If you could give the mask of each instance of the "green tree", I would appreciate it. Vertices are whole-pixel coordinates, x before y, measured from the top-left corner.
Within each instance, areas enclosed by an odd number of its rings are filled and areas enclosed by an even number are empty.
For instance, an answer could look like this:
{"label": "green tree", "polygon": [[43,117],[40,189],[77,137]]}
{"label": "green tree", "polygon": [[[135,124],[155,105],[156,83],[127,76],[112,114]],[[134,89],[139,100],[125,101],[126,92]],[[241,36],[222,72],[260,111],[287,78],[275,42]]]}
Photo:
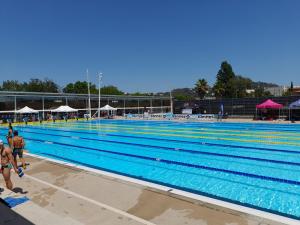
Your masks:
{"label": "green tree", "polygon": [[282,96],[291,96],[292,94],[292,92],[290,88],[288,89],[284,92],[283,92]]}
{"label": "green tree", "polygon": [[146,93],[136,92],[132,93],[129,95],[138,96],[143,96],[148,95]]}
{"label": "green tree", "polygon": [[175,95],[174,93],[173,98],[180,101],[189,101],[193,99],[193,97],[192,96],[178,93],[176,94]]}
{"label": "green tree", "polygon": [[291,82],[290,86],[291,87],[287,89],[283,94],[283,96],[289,96],[293,95],[293,91],[294,87],[293,86],[293,82]]}
{"label": "green tree", "polygon": [[28,92],[48,92],[57,93],[59,89],[58,85],[53,81],[49,79],[45,78],[47,79],[42,80],[38,79],[30,79],[30,81],[28,83],[24,82],[23,85],[23,89]]}
{"label": "green tree", "polygon": [[112,85],[108,85],[110,86],[105,86],[101,88],[101,92],[102,94],[113,95],[122,95],[125,93],[121,91],[116,87]]}
{"label": "green tree", "polygon": [[[70,83],[66,85],[63,89],[63,92],[66,93],[86,94],[88,93],[88,83],[85,81],[77,81],[74,83]],[[95,84],[90,83],[90,93],[92,94],[96,94],[98,93],[98,89],[97,89]]]}
{"label": "green tree", "polygon": [[5,80],[7,81],[3,81],[1,89],[3,91],[25,91],[24,88],[23,84],[16,80]]}
{"label": "green tree", "polygon": [[247,92],[246,91],[247,89],[251,89],[252,85],[252,80],[248,78],[246,78],[242,76],[238,75],[239,76],[236,76],[232,79],[230,81],[230,86],[233,87],[234,93],[233,92],[233,97],[238,98],[243,98],[248,96]]}
{"label": "green tree", "polygon": [[44,90],[44,92],[57,93],[59,92],[59,86],[53,81],[47,78],[45,78],[43,82]]}
{"label": "green tree", "polygon": [[235,92],[232,80],[233,79],[235,78],[235,74],[234,73],[231,65],[226,61],[225,61],[221,63],[221,66],[217,74],[216,78],[216,82],[213,89],[215,89],[214,90],[216,97],[234,97],[235,93]]}
{"label": "green tree", "polygon": [[58,86],[55,82],[47,78],[43,80],[37,79],[30,79],[29,83],[25,82],[22,83],[15,80],[10,80],[4,81],[2,85],[1,90],[6,91],[18,91],[37,92],[53,92],[57,93],[59,91],[59,87]]}
{"label": "green tree", "polygon": [[172,92],[173,95],[177,94],[181,94],[191,96],[196,97],[196,94],[194,90],[190,88],[176,88],[178,89],[173,89]]}
{"label": "green tree", "polygon": [[224,85],[220,82],[216,82],[213,88],[213,92],[216,97],[220,97],[224,96],[225,90],[225,85]]}
{"label": "green tree", "polygon": [[75,93],[74,90],[74,84],[73,83],[69,83],[63,88],[63,92],[66,93]]}
{"label": "green tree", "polygon": [[30,79],[30,80],[27,84],[26,82],[23,84],[26,91],[29,92],[43,92],[43,82],[39,79]]}
{"label": "green tree", "polygon": [[200,79],[196,82],[195,87],[195,91],[200,98],[203,99],[208,91],[209,89],[209,87],[207,81],[204,79]]}

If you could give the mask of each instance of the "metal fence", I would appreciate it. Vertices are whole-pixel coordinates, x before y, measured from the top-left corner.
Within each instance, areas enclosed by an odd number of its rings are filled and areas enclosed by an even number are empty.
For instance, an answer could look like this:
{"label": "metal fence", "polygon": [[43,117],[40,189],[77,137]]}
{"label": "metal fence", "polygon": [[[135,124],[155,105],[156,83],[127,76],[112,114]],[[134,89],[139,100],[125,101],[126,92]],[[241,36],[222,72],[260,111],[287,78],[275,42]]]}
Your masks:
{"label": "metal fence", "polygon": [[[62,105],[68,105],[79,110],[80,113],[86,113],[88,109],[88,94],[68,94],[60,93],[12,92],[0,91],[0,117],[4,114],[11,115],[17,110],[25,106],[27,106],[40,111],[40,116],[44,118],[47,112]],[[224,113],[232,117],[253,117],[256,112],[256,105],[261,103],[268,98],[227,98],[226,99],[183,101],[173,100],[173,112],[176,114],[180,114],[182,109],[191,108],[194,114],[218,114],[221,105],[223,105]],[[142,96],[120,95],[101,95],[101,107],[107,104],[113,107],[118,108],[117,113],[119,115],[130,113],[135,114],[142,114],[146,111],[153,113],[162,113],[171,112],[172,101],[169,97],[163,96]],[[281,116],[289,116],[289,112],[288,108],[289,104],[299,99],[300,99],[300,95],[296,96],[280,97],[271,97],[271,99],[278,103],[285,105],[281,112]],[[98,95],[91,95],[91,101],[92,115],[98,110]]]}
{"label": "metal fence", "polygon": [[[224,113],[232,117],[236,116],[241,117],[253,117],[256,113],[256,105],[259,104],[268,99],[269,98],[223,98],[225,99],[203,100],[196,100],[187,102],[185,101],[178,101],[174,100],[174,113],[181,113],[182,109],[189,108],[193,109],[193,113],[197,113],[217,114],[220,110],[221,105],[223,105]],[[282,116],[289,116],[289,110],[288,108],[289,104],[299,99],[300,99],[300,95],[296,96],[278,97],[271,97],[272,100],[283,105],[284,107],[280,112]]]}

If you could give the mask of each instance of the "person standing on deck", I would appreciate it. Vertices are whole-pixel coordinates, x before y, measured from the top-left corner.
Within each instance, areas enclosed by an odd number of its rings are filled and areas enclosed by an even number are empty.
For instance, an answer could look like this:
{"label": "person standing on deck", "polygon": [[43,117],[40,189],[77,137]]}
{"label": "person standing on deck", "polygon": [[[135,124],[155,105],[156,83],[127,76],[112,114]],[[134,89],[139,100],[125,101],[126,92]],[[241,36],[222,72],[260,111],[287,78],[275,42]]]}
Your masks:
{"label": "person standing on deck", "polygon": [[19,173],[18,169],[13,159],[12,153],[10,148],[5,148],[4,144],[2,140],[0,140],[0,148],[1,166],[1,171],[6,184],[6,187],[11,190],[12,190],[13,186],[10,176],[11,176],[10,173],[11,169],[13,168],[17,174]]}
{"label": "person standing on deck", "polygon": [[20,161],[22,162],[22,166],[25,170],[26,169],[26,165],[25,161],[23,157],[23,149],[25,145],[25,141],[24,141],[23,137],[18,136],[18,131],[15,130],[13,133],[14,134],[13,141],[13,155],[15,164],[17,165],[17,156],[18,154]]}
{"label": "person standing on deck", "polygon": [[8,133],[6,137],[7,138],[7,142],[10,148],[12,148],[12,144],[13,134],[13,128],[10,122],[9,124],[9,128]]}

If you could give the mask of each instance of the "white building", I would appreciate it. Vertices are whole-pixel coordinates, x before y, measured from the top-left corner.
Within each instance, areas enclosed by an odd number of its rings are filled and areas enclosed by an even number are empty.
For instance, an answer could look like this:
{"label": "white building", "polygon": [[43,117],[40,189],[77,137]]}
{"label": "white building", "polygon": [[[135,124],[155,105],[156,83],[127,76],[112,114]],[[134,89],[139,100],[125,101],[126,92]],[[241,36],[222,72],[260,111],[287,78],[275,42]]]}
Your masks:
{"label": "white building", "polygon": [[269,91],[272,95],[276,97],[277,96],[281,96],[287,91],[289,87],[287,86],[280,86],[276,87],[271,87],[263,89],[266,91]]}

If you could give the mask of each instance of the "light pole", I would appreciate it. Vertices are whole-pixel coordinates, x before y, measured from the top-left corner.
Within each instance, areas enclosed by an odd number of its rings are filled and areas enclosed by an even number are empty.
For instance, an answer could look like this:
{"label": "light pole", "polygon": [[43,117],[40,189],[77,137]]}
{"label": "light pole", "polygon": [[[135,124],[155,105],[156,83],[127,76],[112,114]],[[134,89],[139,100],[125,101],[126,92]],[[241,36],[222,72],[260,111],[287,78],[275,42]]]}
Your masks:
{"label": "light pole", "polygon": [[102,77],[103,77],[101,72],[98,73],[99,85],[98,84],[99,88],[98,105],[98,119],[100,119],[100,115],[101,101],[101,85]]}
{"label": "light pole", "polygon": [[170,92],[170,111],[173,115],[173,102],[172,93],[172,89]]}
{"label": "light pole", "polygon": [[91,118],[91,106],[90,91],[90,85],[89,81],[88,68],[86,71],[87,79],[88,93],[88,104],[89,118]]}

